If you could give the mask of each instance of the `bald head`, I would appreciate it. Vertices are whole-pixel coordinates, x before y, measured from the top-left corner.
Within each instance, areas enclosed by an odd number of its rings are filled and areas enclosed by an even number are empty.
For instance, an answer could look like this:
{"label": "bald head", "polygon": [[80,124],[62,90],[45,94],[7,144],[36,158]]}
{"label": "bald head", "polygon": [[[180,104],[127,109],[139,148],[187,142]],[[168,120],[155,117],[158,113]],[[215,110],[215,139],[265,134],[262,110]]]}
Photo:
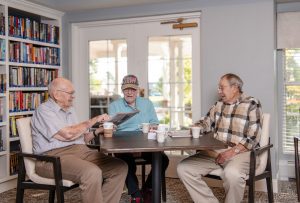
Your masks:
{"label": "bald head", "polygon": [[54,98],[54,95],[55,91],[60,90],[67,90],[73,87],[72,83],[68,79],[62,78],[58,78],[54,79],[49,85],[49,89],[48,87],[49,94],[51,98]]}

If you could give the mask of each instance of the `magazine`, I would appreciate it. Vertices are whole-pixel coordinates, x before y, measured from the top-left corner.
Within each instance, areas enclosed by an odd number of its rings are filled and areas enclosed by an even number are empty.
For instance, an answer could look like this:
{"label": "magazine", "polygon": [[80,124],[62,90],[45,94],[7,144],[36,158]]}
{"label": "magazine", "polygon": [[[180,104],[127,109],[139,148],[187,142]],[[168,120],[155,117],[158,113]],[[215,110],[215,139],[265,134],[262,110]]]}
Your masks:
{"label": "magazine", "polygon": [[108,122],[112,122],[116,125],[118,125],[124,122],[135,115],[141,111],[138,110],[134,110],[136,111],[128,112],[122,112],[118,113],[110,119],[109,118]]}

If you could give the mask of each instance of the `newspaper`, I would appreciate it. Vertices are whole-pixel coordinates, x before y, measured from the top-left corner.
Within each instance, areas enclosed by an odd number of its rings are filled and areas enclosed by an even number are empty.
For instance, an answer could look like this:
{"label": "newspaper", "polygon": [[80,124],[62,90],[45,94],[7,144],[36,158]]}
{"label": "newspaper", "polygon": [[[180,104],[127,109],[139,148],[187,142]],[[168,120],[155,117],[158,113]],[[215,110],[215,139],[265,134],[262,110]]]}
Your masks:
{"label": "newspaper", "polygon": [[191,137],[190,130],[179,130],[175,131],[170,131],[168,135],[171,137],[175,138],[176,137]]}
{"label": "newspaper", "polygon": [[118,125],[124,122],[135,115],[141,111],[138,110],[134,110],[136,111],[128,112],[122,112],[118,113],[110,119],[109,118],[108,122],[112,122],[116,125]]}

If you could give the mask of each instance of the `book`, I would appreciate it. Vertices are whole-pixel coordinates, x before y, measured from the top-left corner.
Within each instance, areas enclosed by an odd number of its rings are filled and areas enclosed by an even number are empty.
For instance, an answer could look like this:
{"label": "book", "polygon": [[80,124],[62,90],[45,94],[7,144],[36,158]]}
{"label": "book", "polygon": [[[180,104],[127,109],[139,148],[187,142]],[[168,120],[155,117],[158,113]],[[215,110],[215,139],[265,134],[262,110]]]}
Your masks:
{"label": "book", "polygon": [[109,118],[108,122],[112,122],[116,125],[118,125],[124,122],[135,115],[141,111],[138,110],[134,110],[136,111],[128,112],[122,112],[118,113],[110,119]]}

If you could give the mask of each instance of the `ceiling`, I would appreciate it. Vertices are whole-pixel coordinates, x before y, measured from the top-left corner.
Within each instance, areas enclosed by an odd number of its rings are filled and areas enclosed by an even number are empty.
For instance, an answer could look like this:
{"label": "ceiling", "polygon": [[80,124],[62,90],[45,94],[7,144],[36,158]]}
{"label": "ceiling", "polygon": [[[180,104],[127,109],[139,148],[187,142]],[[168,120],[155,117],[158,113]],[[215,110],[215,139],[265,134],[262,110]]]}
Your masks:
{"label": "ceiling", "polygon": [[26,0],[35,3],[58,10],[66,12],[77,11],[81,10],[79,11],[94,9],[108,8],[119,7],[132,6],[137,5],[141,5],[157,3],[170,2],[178,2],[183,0]]}
{"label": "ceiling", "polygon": [[[139,5],[143,5],[156,3],[171,2],[179,2],[184,0],[26,0],[28,1],[42,5],[48,7],[58,10],[66,12],[76,11],[80,11],[94,9],[121,7]],[[300,0],[276,0],[277,3],[285,3],[296,2],[300,2]]]}

